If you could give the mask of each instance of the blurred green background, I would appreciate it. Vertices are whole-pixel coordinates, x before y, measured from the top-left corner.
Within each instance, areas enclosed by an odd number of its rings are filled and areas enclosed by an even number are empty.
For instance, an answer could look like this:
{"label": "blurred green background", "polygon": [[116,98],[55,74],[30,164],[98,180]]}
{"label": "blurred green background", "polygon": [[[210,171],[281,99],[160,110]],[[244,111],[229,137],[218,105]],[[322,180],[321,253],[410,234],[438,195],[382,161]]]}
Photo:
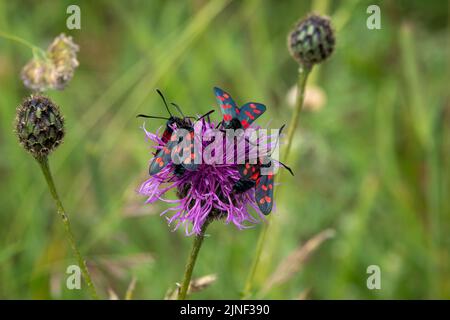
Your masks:
{"label": "blurred green background", "polygon": [[[286,35],[296,21],[312,10],[330,15],[336,31],[337,45],[334,55],[314,70],[309,82],[312,94],[302,116],[288,163],[295,172],[295,177],[285,176],[260,265],[255,278],[254,297],[280,299],[331,299],[450,298],[450,191],[450,133],[448,1],[226,1],[80,1],[82,30],[66,30],[66,8],[75,1],[0,1],[0,31],[21,37],[45,49],[58,34],[65,31],[80,45],[79,66],[70,85],[63,92],[48,92],[65,114],[67,134],[63,145],[51,156],[50,162],[61,197],[71,218],[75,235],[103,298],[123,297],[131,281],[136,278],[133,299],[159,299],[180,280],[192,241],[180,230],[173,233],[159,214],[167,204],[143,205],[145,198],[136,194],[137,187],[146,179],[150,150],[141,128],[143,120],[134,118],[137,113],[166,115],[155,88],[161,88],[169,100],[178,102],[187,114],[201,114],[216,105],[211,87],[218,85],[230,92],[239,104],[252,99],[266,104],[269,110],[259,123],[277,128],[291,120],[288,93],[296,81],[297,67],[286,49]],[[66,267],[75,264],[39,166],[18,144],[13,132],[14,109],[29,92],[20,81],[20,70],[32,55],[26,47],[0,37],[0,298],[78,299],[89,297],[86,290],[65,289]],[[240,298],[262,225],[240,232],[233,225],[212,224],[193,275],[217,274],[217,281],[208,288],[191,296],[200,299]],[[380,5],[382,30],[368,30],[366,9],[371,3]],[[368,265],[378,265],[381,270],[381,290],[369,290],[366,285]],[[303,244],[328,228],[334,230],[334,236],[316,247]],[[152,131],[163,124],[158,120],[146,122]],[[275,282],[274,274],[284,280]]]}

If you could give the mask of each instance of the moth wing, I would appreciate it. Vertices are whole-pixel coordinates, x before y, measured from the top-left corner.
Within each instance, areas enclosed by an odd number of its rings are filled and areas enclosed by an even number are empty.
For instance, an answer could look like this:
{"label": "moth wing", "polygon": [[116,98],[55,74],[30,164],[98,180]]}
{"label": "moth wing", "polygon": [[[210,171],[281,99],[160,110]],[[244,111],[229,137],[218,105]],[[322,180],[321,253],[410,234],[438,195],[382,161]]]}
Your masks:
{"label": "moth wing", "polygon": [[262,175],[257,179],[255,187],[255,197],[259,208],[264,215],[268,215],[272,211],[273,203],[273,174],[267,175]]}
{"label": "moth wing", "polygon": [[250,102],[245,104],[240,108],[238,118],[239,119],[241,123],[243,128],[245,129],[266,111],[266,106],[262,104],[253,102]]}
{"label": "moth wing", "polygon": [[239,109],[234,101],[228,93],[221,89],[215,86],[214,91],[215,95],[220,107],[221,111],[223,115],[223,121],[225,125],[229,125],[232,119],[238,117]]}
{"label": "moth wing", "polygon": [[187,152],[187,157],[184,158],[183,161],[180,161],[182,165],[186,170],[191,171],[196,171],[198,168],[199,164],[195,162],[196,158],[200,157],[200,153],[198,152],[194,146],[195,142],[194,140],[195,138],[194,131],[190,131],[190,133],[186,136],[187,140],[184,144],[184,150],[186,154]]}
{"label": "moth wing", "polygon": [[150,165],[149,170],[149,174],[152,176],[158,173],[171,162],[171,154],[173,147],[177,144],[172,141],[170,141],[160,149],[156,154]]}
{"label": "moth wing", "polygon": [[149,173],[151,176],[156,174],[159,172],[171,162],[172,162],[172,151],[178,144],[180,139],[175,131],[171,135],[170,139],[156,154],[149,168]]}
{"label": "moth wing", "polygon": [[242,179],[251,180],[256,181],[259,177],[260,173],[258,164],[254,164],[247,163],[238,165],[238,170]]}

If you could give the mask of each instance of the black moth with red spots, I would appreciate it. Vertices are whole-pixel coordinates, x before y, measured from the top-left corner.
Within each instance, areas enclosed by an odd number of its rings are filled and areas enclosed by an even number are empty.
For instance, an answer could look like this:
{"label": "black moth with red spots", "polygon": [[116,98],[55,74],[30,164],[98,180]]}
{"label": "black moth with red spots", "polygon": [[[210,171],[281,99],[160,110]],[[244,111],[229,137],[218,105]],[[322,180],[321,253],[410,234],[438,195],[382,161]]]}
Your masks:
{"label": "black moth with red spots", "polygon": [[255,196],[258,206],[263,214],[267,215],[271,212],[272,208],[273,186],[273,172],[266,175],[261,175],[261,168],[267,168],[271,166],[271,162],[264,163],[260,160],[255,164],[251,164],[247,163],[240,165],[238,169],[242,178],[236,182],[233,187],[234,191],[238,193],[242,193],[247,191],[254,187],[255,187]]}
{"label": "black moth with red spots", "polygon": [[[156,91],[161,97],[170,116],[169,118],[144,115],[141,114],[136,117],[152,118],[155,119],[162,119],[167,120],[165,129],[161,137],[163,144],[160,145],[161,149],[154,154],[155,157],[149,167],[149,174],[154,175],[161,171],[171,160],[171,151],[180,139],[174,135],[174,128],[179,129],[184,129],[189,131],[193,131],[193,125],[189,117],[184,116],[180,109],[177,105],[172,103],[181,114],[183,118],[173,116],[168,106],[165,97],[158,88]],[[185,170],[183,169],[181,164],[175,166],[175,174],[179,175],[183,174]]]}
{"label": "black moth with red spots", "polygon": [[[233,189],[236,193],[242,193],[247,191],[254,187],[255,187],[255,197],[259,208],[263,214],[268,215],[272,209],[274,183],[273,172],[269,171],[266,175],[261,173],[261,168],[271,168],[273,160],[267,157],[261,162],[260,158],[256,164],[247,163],[240,165],[238,169],[242,178],[235,182]],[[292,170],[281,162],[277,162],[289,171],[293,175]]]}
{"label": "black moth with red spots", "polygon": [[[273,183],[273,172],[268,169],[263,175],[260,169],[272,168],[272,160],[269,155],[263,158],[259,158],[256,164],[247,163],[239,165],[238,169],[241,177],[233,186],[233,190],[238,193],[242,193],[247,191],[254,187],[255,187],[255,197],[259,208],[263,214],[267,215],[271,212],[273,204],[273,191],[274,187]],[[292,170],[284,164],[280,162],[277,163],[281,165],[293,175]],[[284,128],[284,124],[279,131],[279,136]]]}
{"label": "black moth with red spots", "polygon": [[[179,106],[174,103],[171,104],[177,108],[177,109],[184,118],[173,116],[169,109],[165,98],[161,91],[157,89],[158,94],[160,95],[170,116],[169,118],[150,116],[140,114],[138,117],[162,119],[167,120],[166,127],[161,137],[163,144],[160,145],[161,149],[154,154],[154,158],[149,167],[149,174],[154,175],[158,173],[172,161],[172,149],[177,148],[174,152],[175,157],[181,157],[182,151],[189,152],[188,156],[180,163],[174,165],[174,174],[180,176],[187,170],[193,171],[198,169],[198,164],[194,163],[195,156],[193,138],[194,140],[194,130],[192,121],[190,119],[195,117],[185,117]],[[177,135],[173,128],[187,130],[188,134],[185,136]],[[180,149],[180,145],[184,140],[186,139],[186,146],[183,151]],[[210,115],[215,110],[212,110],[197,119],[198,120]]]}
{"label": "black moth with red spots", "polygon": [[215,86],[214,91],[217,100],[220,106],[223,116],[222,124],[224,129],[247,129],[251,124],[253,122],[266,111],[265,105],[259,103],[251,102],[244,104],[240,109],[236,104],[229,94],[221,89]]}
{"label": "black moth with red spots", "polygon": [[172,103],[182,115],[182,118],[178,117],[172,115],[168,106],[165,98],[161,91],[157,88],[157,93],[159,94],[163,101],[167,111],[169,114],[169,118],[139,114],[138,117],[167,120],[165,129],[160,139],[166,144],[170,139],[173,132],[173,127],[176,126],[176,128],[183,128],[187,129],[192,127],[192,123],[190,120],[191,117],[185,117],[178,105]]}

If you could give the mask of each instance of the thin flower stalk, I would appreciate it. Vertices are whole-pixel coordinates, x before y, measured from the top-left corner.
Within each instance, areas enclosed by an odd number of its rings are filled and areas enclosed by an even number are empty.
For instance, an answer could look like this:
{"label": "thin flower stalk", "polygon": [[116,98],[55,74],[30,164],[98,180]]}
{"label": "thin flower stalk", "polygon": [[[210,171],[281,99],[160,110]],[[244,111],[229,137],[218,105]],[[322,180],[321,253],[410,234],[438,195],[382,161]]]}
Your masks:
{"label": "thin flower stalk", "polygon": [[182,283],[179,292],[177,299],[180,300],[184,300],[186,299],[191,280],[194,267],[201,247],[205,236],[206,229],[210,222],[209,218],[202,226],[200,233],[195,236],[190,254],[186,264],[185,270]]}
{"label": "thin flower stalk", "polygon": [[[304,19],[298,22],[292,31],[288,35],[288,48],[290,53],[293,58],[299,65],[299,71],[297,85],[297,92],[296,104],[289,127],[286,146],[284,152],[284,160],[287,160],[290,152],[294,135],[298,125],[300,114],[303,109],[305,90],[308,77],[314,65],[322,62],[332,55],[335,45],[334,33],[329,18],[311,14]],[[251,267],[246,281],[244,287],[242,298],[246,298],[251,297],[255,275],[259,265],[263,246],[266,242],[267,232],[271,223],[266,223],[260,233]],[[270,222],[270,216],[268,221]]]}
{"label": "thin flower stalk", "polygon": [[77,246],[72,230],[69,218],[64,208],[59,196],[52,176],[47,157],[44,157],[37,159],[43,174],[46,180],[48,187],[57,208],[57,211],[63,222],[67,238],[75,256],[87,284],[91,297],[96,300],[99,299],[94,285],[91,278],[85,262]]}
{"label": "thin flower stalk", "polygon": [[0,37],[19,43],[27,47],[32,50],[34,57],[38,57],[42,58],[47,56],[46,55],[45,51],[22,38],[5,32],[4,31],[0,31]]}

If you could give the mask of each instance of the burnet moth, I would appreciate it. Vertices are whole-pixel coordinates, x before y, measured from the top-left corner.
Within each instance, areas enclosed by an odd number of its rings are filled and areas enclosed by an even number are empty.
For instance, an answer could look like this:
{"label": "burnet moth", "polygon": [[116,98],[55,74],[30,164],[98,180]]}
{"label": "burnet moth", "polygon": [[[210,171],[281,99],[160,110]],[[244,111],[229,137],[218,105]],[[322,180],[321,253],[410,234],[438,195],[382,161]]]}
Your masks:
{"label": "burnet moth", "polygon": [[[172,161],[172,149],[177,148],[174,153],[177,157],[181,155],[182,150],[179,150],[180,146],[186,138],[184,151],[189,152],[189,156],[180,163],[175,165],[174,173],[177,175],[182,175],[186,170],[195,171],[199,165],[193,162],[195,156],[193,138],[194,140],[194,125],[190,119],[197,119],[194,117],[185,116],[178,105],[174,103],[170,103],[181,113],[182,118],[175,116],[171,113],[165,98],[161,91],[158,88],[156,91],[161,97],[170,117],[169,118],[139,114],[138,117],[167,120],[165,129],[162,135],[161,139],[163,142],[162,148],[157,151],[149,167],[149,174],[154,175],[158,173]],[[186,135],[178,135],[176,131],[180,129],[188,130]],[[206,116],[208,116],[215,110],[211,110],[196,120],[199,120]]]}
{"label": "burnet moth", "polygon": [[229,94],[223,90],[215,86],[214,91],[215,95],[218,102],[221,110],[223,114],[222,124],[224,129],[247,129],[251,124],[253,122],[266,111],[266,106],[262,104],[254,102],[245,103],[240,109],[236,104]]}
{"label": "burnet moth", "polygon": [[[233,186],[234,191],[238,193],[243,193],[254,187],[255,187],[255,198],[259,208],[263,214],[267,215],[272,211],[273,201],[273,188],[274,190],[273,172],[269,172],[265,174],[261,174],[262,168],[271,168],[273,159],[271,159],[271,155],[266,155],[265,157],[259,158],[256,164],[247,163],[239,165],[238,169],[241,177]],[[293,175],[292,171],[288,166],[278,161],[276,162],[280,164]],[[284,125],[279,129],[279,135],[283,131]]]}

